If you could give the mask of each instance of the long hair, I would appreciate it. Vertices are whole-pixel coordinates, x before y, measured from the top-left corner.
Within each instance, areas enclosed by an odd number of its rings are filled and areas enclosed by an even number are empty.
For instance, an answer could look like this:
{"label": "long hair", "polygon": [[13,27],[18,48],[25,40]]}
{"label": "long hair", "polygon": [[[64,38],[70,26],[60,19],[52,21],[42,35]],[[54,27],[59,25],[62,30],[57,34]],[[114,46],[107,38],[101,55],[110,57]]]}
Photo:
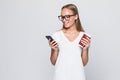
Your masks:
{"label": "long hair", "polygon": [[83,26],[82,28],[81,22],[79,16],[78,9],[77,9],[76,5],[72,4],[68,4],[64,6],[60,9],[68,8],[66,9],[72,10],[75,15],[78,15],[78,17],[76,21],[75,19],[76,29],[79,31],[84,31]]}

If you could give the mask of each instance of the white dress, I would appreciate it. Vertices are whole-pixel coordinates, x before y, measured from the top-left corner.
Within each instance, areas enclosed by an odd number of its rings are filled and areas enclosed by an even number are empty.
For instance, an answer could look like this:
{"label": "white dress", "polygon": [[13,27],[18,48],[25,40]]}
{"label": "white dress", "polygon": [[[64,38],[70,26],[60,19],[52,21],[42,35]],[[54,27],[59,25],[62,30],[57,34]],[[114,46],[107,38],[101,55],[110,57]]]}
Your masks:
{"label": "white dress", "polygon": [[67,39],[62,30],[58,31],[51,35],[56,42],[58,43],[59,51],[58,57],[55,65],[55,70],[53,78],[53,80],[85,80],[84,68],[83,65],[81,57],[81,48],[78,43],[79,43],[80,40],[84,32],[80,32],[79,36],[73,41],[71,42]]}

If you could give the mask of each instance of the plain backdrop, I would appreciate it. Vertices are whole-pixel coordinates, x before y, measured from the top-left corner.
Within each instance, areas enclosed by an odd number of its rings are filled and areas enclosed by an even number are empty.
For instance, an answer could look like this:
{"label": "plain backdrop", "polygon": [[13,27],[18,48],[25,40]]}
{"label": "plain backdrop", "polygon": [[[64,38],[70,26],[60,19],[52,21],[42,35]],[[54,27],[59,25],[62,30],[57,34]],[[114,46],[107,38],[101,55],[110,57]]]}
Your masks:
{"label": "plain backdrop", "polygon": [[52,65],[51,65],[49,57],[50,57],[50,50],[47,39],[44,36],[52,33],[62,28],[62,23],[59,21],[57,16],[60,15],[60,10],[63,5],[70,3],[76,4],[78,8],[80,15],[81,22],[86,32],[90,34],[92,36],[92,40],[89,55],[89,61],[85,69],[87,80],[120,80],[120,46],[119,48],[120,42],[120,35],[119,37],[120,31],[120,9],[119,0],[51,0],[0,0],[0,80],[52,80],[52,78],[54,70],[54,66]]}

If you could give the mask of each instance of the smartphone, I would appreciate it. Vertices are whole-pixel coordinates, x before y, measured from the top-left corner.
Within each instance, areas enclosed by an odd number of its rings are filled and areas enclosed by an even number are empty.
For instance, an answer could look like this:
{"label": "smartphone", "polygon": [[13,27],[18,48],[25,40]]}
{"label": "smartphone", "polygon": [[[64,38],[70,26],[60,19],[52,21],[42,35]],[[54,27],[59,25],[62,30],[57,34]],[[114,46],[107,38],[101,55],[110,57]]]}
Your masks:
{"label": "smartphone", "polygon": [[50,35],[46,35],[48,36],[44,36],[49,40],[51,41],[49,42],[53,41],[53,39]]}

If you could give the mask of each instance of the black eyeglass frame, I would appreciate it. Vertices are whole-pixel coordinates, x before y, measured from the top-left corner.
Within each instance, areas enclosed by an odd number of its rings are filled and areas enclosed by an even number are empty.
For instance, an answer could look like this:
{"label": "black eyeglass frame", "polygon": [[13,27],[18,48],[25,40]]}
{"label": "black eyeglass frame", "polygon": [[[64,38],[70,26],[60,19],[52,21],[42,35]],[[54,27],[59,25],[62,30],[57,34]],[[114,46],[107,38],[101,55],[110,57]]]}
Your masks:
{"label": "black eyeglass frame", "polygon": [[71,16],[75,16],[77,14],[72,14],[74,15],[69,15],[61,16],[63,15],[58,16],[59,20],[61,21],[65,19],[65,20],[69,20]]}

